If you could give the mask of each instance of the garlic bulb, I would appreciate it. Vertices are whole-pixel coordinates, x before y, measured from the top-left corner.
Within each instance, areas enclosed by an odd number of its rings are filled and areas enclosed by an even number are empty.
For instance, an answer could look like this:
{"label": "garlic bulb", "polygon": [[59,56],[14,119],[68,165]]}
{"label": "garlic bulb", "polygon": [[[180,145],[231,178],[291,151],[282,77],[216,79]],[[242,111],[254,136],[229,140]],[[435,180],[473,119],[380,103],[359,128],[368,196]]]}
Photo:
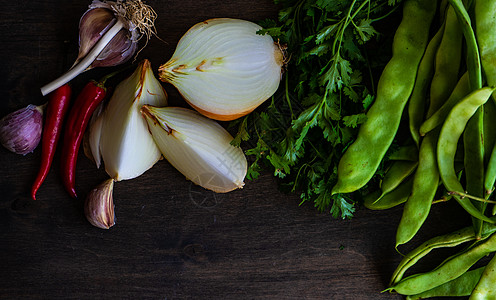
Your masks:
{"label": "garlic bulb", "polygon": [[261,35],[257,34],[261,27],[254,23],[244,20],[225,18],[217,18],[196,24],[181,38],[171,59],[159,68],[159,80],[173,84],[189,104],[199,112],[208,117],[219,120],[233,120],[249,113],[274,94],[279,85],[284,61],[284,55],[280,48],[269,35]]}
{"label": "garlic bulb", "polygon": [[147,123],[140,113],[141,106],[145,104],[160,106],[167,106],[167,95],[160,82],[155,78],[149,60],[143,60],[133,74],[117,86],[99,121],[93,123],[89,129],[98,134],[99,138],[90,138],[90,148],[99,150],[99,155],[92,155],[97,158],[100,154],[106,171],[113,179],[117,181],[135,178],[150,168],[160,159],[161,155],[148,129]]}
{"label": "garlic bulb", "polygon": [[106,1],[93,0],[89,8],[85,13],[80,20],[79,40],[80,46],[78,57],[75,63],[69,70],[53,81],[41,87],[42,94],[46,95],[68,82],[83,72],[94,67],[109,66],[113,66],[121,64],[130,59],[136,51],[136,44],[141,37],[145,36],[147,42],[152,35],[156,35],[154,23],[157,16],[154,10],[140,0],[128,0]]}
{"label": "garlic bulb", "polygon": [[113,199],[113,195],[114,179],[107,179],[91,191],[90,192],[85,200],[84,209],[85,216],[87,219],[93,226],[104,229],[108,229],[115,224],[114,206]]}
{"label": "garlic bulb", "polygon": [[146,119],[151,133],[162,154],[173,166],[190,180],[196,184],[219,193],[224,193],[243,187],[247,168],[247,161],[242,150],[230,144],[233,138],[226,130],[213,120],[207,118],[192,110],[178,107],[156,107],[146,105],[142,106],[142,112]]}
{"label": "garlic bulb", "polygon": [[11,113],[7,115],[0,120],[0,143],[8,150],[17,154],[25,155],[33,151],[38,145],[41,139],[43,123],[43,106],[36,106],[31,104],[27,106]]}
{"label": "garlic bulb", "polygon": [[[79,52],[75,64],[82,60],[90,51],[95,44],[101,39],[103,34],[114,25],[117,21],[114,11],[103,2],[98,1],[94,1],[90,7],[81,18],[79,25]],[[127,61],[136,53],[138,33],[136,30],[131,30],[123,28],[113,37],[88,68],[111,66],[115,66],[123,63]],[[133,26],[132,23],[128,23],[128,26]]]}

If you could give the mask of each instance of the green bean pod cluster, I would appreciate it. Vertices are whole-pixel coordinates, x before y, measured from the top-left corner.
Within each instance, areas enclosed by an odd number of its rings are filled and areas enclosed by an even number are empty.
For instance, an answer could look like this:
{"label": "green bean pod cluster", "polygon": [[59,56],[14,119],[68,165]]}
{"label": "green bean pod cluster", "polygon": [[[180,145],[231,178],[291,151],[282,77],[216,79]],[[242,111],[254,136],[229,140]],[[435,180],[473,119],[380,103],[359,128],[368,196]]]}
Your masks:
{"label": "green bean pod cluster", "polygon": [[[378,189],[364,196],[364,206],[370,209],[381,210],[403,205],[402,215],[397,230],[395,246],[397,250],[403,245],[412,241],[424,224],[433,204],[454,199],[472,219],[472,225],[459,231],[432,238],[406,255],[393,274],[388,291],[406,295],[409,300],[443,296],[468,296],[472,299],[496,299],[496,210],[494,189],[496,178],[496,124],[493,120],[496,109],[496,0],[404,0],[403,18],[395,34],[392,56],[380,78],[375,101],[369,109],[366,122],[361,125],[356,139],[349,147],[339,162],[337,182],[333,189],[332,194],[371,190],[366,188],[381,166],[385,167]],[[430,271],[404,276],[409,269],[433,250],[448,247],[457,252]],[[409,139],[399,139],[399,128],[409,128]]]}

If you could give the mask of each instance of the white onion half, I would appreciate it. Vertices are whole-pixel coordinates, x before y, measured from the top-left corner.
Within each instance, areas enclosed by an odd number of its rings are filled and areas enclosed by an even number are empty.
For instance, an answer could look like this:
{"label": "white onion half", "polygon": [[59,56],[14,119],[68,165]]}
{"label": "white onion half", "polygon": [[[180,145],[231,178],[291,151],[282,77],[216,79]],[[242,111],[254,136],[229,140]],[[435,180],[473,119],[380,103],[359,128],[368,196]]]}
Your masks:
{"label": "white onion half", "polygon": [[135,178],[151,168],[161,157],[160,151],[155,144],[145,120],[140,113],[141,105],[148,104],[162,106],[167,105],[167,95],[160,82],[155,78],[149,60],[143,60],[134,73],[117,86],[109,102],[101,116],[93,125],[102,127],[99,132],[97,127],[94,131],[96,136],[100,136],[100,140],[90,139],[90,144],[99,142],[99,146],[89,145],[93,148],[98,147],[106,170],[110,177],[117,181]]}
{"label": "white onion half", "polygon": [[171,59],[159,68],[159,80],[173,84],[191,106],[201,113],[208,117],[219,120],[233,120],[249,113],[274,94],[280,83],[284,57],[280,48],[269,35],[261,35],[256,33],[262,28],[255,23],[239,19],[219,18],[205,21],[195,25],[181,38]]}
{"label": "white onion half", "polygon": [[204,188],[220,193],[228,192],[243,187],[247,168],[247,161],[242,149],[229,144],[233,138],[223,127],[213,120],[207,118],[192,110],[178,107],[156,107],[145,105],[141,110],[147,121],[151,134],[163,155],[171,164],[188,179]]}

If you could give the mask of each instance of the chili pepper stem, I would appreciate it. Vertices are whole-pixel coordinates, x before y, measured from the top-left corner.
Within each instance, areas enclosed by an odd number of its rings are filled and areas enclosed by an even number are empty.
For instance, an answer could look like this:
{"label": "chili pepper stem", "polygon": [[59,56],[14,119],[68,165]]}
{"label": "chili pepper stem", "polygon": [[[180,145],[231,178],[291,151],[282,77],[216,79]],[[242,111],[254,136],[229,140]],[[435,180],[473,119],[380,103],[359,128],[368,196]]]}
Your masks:
{"label": "chili pepper stem", "polygon": [[96,84],[98,86],[105,89],[105,85],[107,81],[107,80],[120,73],[128,69],[136,67],[132,64],[125,67],[108,74],[102,77]]}
{"label": "chili pepper stem", "polygon": [[120,20],[117,21],[102,37],[94,46],[90,52],[78,63],[58,78],[44,86],[40,89],[44,97],[45,96],[59,87],[65,84],[86,70],[95,60],[98,56],[117,33],[124,27],[124,23]]}

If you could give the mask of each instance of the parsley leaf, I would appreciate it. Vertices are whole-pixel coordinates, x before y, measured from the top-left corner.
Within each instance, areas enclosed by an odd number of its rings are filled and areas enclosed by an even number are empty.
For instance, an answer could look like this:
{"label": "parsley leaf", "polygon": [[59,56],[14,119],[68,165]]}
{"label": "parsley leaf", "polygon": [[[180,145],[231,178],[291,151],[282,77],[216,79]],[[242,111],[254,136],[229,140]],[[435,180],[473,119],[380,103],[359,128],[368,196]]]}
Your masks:
{"label": "parsley leaf", "polygon": [[351,219],[356,209],[356,205],[361,196],[361,190],[349,195],[331,195],[331,190],[337,179],[337,168],[340,157],[357,136],[358,126],[366,120],[366,112],[374,100],[374,83],[371,68],[385,66],[385,61],[370,59],[375,55],[368,55],[367,45],[380,35],[375,22],[386,19],[394,11],[401,0],[274,0],[280,7],[278,18],[261,21],[259,34],[268,34],[287,48],[289,62],[285,69],[284,79],[278,92],[266,103],[236,123],[238,130],[232,144],[243,146],[250,161],[247,178],[256,179],[263,170],[269,170],[281,181],[281,188],[300,195],[302,202],[311,201],[319,211],[325,211],[335,218]]}

